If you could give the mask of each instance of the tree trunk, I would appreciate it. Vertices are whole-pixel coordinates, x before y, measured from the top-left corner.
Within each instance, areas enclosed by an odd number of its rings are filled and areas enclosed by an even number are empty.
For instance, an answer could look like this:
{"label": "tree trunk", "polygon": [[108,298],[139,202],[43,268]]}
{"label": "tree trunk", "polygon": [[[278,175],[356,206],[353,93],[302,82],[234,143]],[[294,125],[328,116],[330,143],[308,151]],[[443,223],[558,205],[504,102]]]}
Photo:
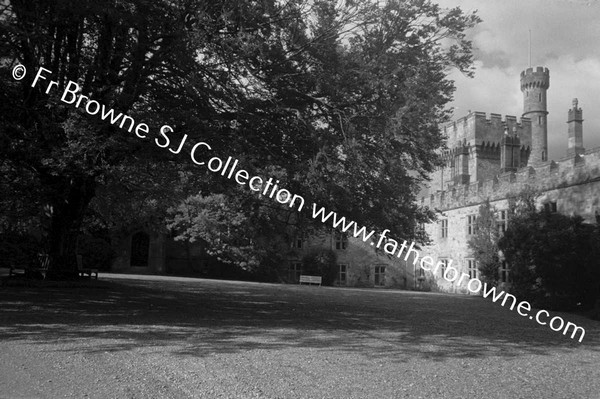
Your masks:
{"label": "tree trunk", "polygon": [[59,279],[73,279],[78,277],[76,259],[77,241],[85,213],[91,200],[95,194],[95,181],[93,177],[87,177],[57,178],[51,180],[59,179],[63,190],[51,201],[52,207],[52,214],[48,231],[48,252],[50,256],[50,264],[46,278]]}

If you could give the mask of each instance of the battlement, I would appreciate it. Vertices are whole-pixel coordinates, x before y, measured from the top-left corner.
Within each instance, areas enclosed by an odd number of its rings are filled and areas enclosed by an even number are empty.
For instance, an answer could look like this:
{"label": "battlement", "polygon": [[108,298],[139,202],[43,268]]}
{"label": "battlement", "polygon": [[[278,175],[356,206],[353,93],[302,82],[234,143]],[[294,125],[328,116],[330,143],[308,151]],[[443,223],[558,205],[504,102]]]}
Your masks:
{"label": "battlement", "polygon": [[502,116],[501,114],[480,112],[471,112],[467,115],[447,124],[442,127],[443,134],[448,138],[447,143],[448,148],[452,148],[469,144],[473,146],[485,143],[499,143],[504,135],[505,131],[511,134],[519,136],[523,145],[529,146],[531,142],[531,119],[524,117],[517,119],[517,117],[510,115]]}
{"label": "battlement", "polygon": [[506,198],[517,193],[527,186],[533,187],[541,191],[547,191],[573,185],[582,184],[600,177],[600,146],[579,155],[570,156],[554,161],[546,162],[538,166],[527,166],[511,172],[501,172],[492,178],[467,184],[457,184],[450,186],[445,191],[440,190],[425,197],[421,198],[421,205],[427,206],[433,209],[446,210],[468,206],[480,203],[486,199],[493,201]]}
{"label": "battlement", "polygon": [[528,68],[524,71],[521,72],[520,78],[521,86],[521,90],[523,91],[534,88],[548,89],[550,84],[549,73],[549,69],[542,67],[538,67],[534,70],[533,68]]}

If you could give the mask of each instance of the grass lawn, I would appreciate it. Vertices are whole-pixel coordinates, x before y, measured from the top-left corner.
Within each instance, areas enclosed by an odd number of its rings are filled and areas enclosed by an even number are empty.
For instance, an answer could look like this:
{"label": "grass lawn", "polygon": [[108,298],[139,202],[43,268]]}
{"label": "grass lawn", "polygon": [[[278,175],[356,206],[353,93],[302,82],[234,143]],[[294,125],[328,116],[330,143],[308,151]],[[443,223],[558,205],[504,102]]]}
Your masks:
{"label": "grass lawn", "polygon": [[58,397],[147,398],[600,398],[600,322],[569,314],[557,314],[587,329],[582,344],[479,297],[381,290],[364,290],[144,276],[123,276],[103,274],[97,287],[0,287],[0,398],[54,398]]}

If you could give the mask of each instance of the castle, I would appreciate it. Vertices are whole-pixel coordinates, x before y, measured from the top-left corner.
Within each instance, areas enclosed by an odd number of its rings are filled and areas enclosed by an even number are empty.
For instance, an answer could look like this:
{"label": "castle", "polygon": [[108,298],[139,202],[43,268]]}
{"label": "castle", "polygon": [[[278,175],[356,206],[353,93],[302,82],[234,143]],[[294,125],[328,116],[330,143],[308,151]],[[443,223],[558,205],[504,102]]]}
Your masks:
{"label": "castle", "polygon": [[[488,198],[497,211],[497,224],[501,231],[506,230],[508,199],[528,186],[541,193],[537,203],[551,212],[581,215],[587,222],[593,222],[600,209],[600,147],[586,151],[583,147],[583,112],[575,98],[567,117],[567,148],[565,157],[556,161],[548,161],[547,91],[550,85],[550,74],[547,68],[529,68],[521,73],[520,85],[523,96],[523,115],[519,121],[513,116],[490,115],[480,112],[471,112],[466,116],[444,126],[442,130],[447,139],[447,148],[443,153],[444,164],[432,175],[427,194],[420,199],[422,205],[435,210],[438,217],[437,221],[424,226],[433,243],[422,250],[445,264],[451,263],[460,272],[468,273],[472,278],[479,277],[477,267],[468,247],[468,240],[475,232],[475,224],[480,205]],[[465,284],[458,286],[438,276],[426,276],[415,268],[414,273],[434,280],[442,291],[467,293]],[[499,278],[502,283],[510,282],[510,268],[504,261],[499,271]]]}
{"label": "castle", "polygon": [[[580,215],[591,223],[600,209],[600,148],[585,151],[583,147],[583,113],[575,98],[567,117],[567,150],[564,158],[554,161],[548,161],[547,92],[550,86],[549,69],[539,67],[535,69],[529,68],[521,73],[520,81],[524,102],[522,118],[474,112],[442,127],[442,132],[447,138],[447,145],[442,154],[444,164],[433,174],[426,194],[420,198],[420,204],[436,211],[437,220],[423,227],[431,239],[431,244],[420,249],[421,256],[430,255],[436,263],[441,262],[473,277],[479,277],[476,263],[470,253],[467,242],[474,232],[479,206],[488,199],[497,210],[498,228],[504,230],[507,225],[508,198],[529,186],[542,193],[538,200],[540,207],[546,207],[549,211]],[[426,289],[430,287],[448,292],[467,293],[466,282],[463,278],[461,285],[442,279],[443,267],[436,276],[420,268],[419,264],[389,256],[359,239],[333,232],[311,237],[294,239],[286,254],[288,261],[281,265],[279,276],[282,281],[296,283],[303,272],[302,258],[313,249],[329,248],[337,254],[338,272],[334,284],[342,286],[392,287],[410,289]],[[148,273],[203,274],[209,269],[222,271],[222,265],[212,265],[202,245],[175,241],[161,234],[139,231],[119,239],[117,251],[119,255],[113,264],[113,270]],[[504,263],[499,272],[501,282],[510,282],[510,267]]]}

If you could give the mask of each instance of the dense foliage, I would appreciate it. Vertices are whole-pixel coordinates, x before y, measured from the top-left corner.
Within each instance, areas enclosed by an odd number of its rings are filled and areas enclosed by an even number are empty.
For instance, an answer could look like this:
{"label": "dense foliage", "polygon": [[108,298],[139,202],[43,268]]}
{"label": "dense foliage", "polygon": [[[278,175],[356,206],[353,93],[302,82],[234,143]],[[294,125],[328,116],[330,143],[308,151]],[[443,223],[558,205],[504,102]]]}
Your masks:
{"label": "dense foliage", "polygon": [[[410,238],[416,224],[430,219],[432,213],[415,205],[415,194],[426,175],[439,163],[435,151],[443,142],[436,125],[447,117],[445,109],[455,87],[446,77],[450,67],[471,74],[471,48],[463,33],[480,19],[457,9],[445,10],[426,0],[367,2],[322,0],[312,1],[178,1],[112,0],[107,2],[60,0],[41,2],[9,0],[0,2],[0,193],[0,220],[4,225],[25,226],[31,219],[43,229],[53,268],[74,269],[75,240],[83,224],[96,223],[111,228],[137,217],[163,221],[169,208],[176,209],[186,197],[221,195],[231,213],[247,219],[241,224],[266,226],[272,219],[273,211],[261,208],[249,216],[247,194],[240,199],[235,184],[190,163],[190,146],[201,140],[209,142],[215,156],[237,156],[251,173],[267,176],[276,173],[283,186],[369,227],[391,229],[395,236]],[[82,94],[150,125],[148,138],[140,139],[60,101],[60,94],[69,80],[79,82]],[[223,246],[219,229],[193,230],[193,219],[223,216],[194,205],[185,217],[175,212],[183,238],[194,239],[198,233],[217,251],[232,249],[227,257],[237,260],[235,245]],[[160,126],[170,124],[174,144],[188,137],[179,156],[152,144]],[[34,72],[41,66],[50,70],[59,87],[45,95],[45,86],[31,87]],[[231,236],[233,244],[240,238],[258,253],[264,250],[254,227],[240,237]],[[30,73],[20,83],[11,79],[11,69],[20,62]],[[303,222],[305,216],[277,216],[277,220]],[[274,223],[268,242],[285,228]],[[203,204],[190,197],[186,203]]]}
{"label": "dense foliage", "polygon": [[497,210],[490,203],[487,199],[479,208],[476,225],[476,232],[471,237],[468,242],[468,246],[474,259],[475,259],[480,275],[480,280],[492,286],[496,286],[498,282],[498,271],[500,266],[498,242],[500,235],[497,218]]}
{"label": "dense foliage", "polygon": [[564,215],[542,211],[525,213],[513,217],[504,236],[498,243],[510,267],[511,283],[511,291],[521,298],[531,301],[535,305],[550,308],[573,309],[578,305],[587,308],[592,307],[600,293],[600,235],[597,225],[584,224],[581,217]]}

